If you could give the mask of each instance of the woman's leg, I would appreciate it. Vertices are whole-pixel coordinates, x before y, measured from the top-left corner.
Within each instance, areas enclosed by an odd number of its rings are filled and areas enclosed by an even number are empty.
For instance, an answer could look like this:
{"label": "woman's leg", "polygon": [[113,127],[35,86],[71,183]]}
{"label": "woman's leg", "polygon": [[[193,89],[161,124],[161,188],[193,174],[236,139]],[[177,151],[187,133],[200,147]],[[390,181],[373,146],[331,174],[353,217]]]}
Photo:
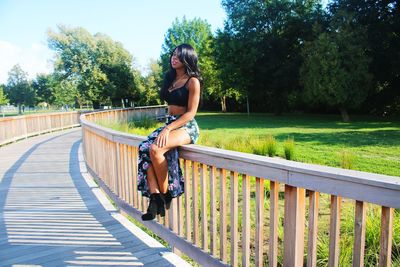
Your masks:
{"label": "woman's leg", "polygon": [[161,148],[154,144],[150,145],[150,156],[152,163],[153,169],[156,175],[160,192],[162,193],[166,193],[168,189],[168,168],[167,161],[164,155],[168,150],[175,148],[181,145],[188,144],[190,143],[190,137],[188,133],[182,128],[178,129],[170,132],[168,140],[167,145]]}
{"label": "woman's leg", "polygon": [[154,171],[153,165],[150,165],[147,170],[147,180],[150,193],[151,194],[156,193],[160,193],[160,189],[158,183],[156,175]]}

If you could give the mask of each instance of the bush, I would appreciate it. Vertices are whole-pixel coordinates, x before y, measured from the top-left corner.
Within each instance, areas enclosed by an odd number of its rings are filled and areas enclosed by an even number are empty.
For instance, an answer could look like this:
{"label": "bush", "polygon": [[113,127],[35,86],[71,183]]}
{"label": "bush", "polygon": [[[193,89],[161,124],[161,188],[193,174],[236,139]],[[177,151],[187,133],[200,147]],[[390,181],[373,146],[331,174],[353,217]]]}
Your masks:
{"label": "bush", "polygon": [[340,164],[341,168],[348,169],[352,169],[353,167],[353,163],[355,159],[355,155],[352,153],[346,150],[343,150],[341,153],[341,162]]}
{"label": "bush", "polygon": [[285,157],[287,160],[291,160],[294,159],[294,141],[293,137],[288,137],[288,138],[284,143],[284,151]]}
{"label": "bush", "polygon": [[268,135],[266,141],[266,148],[268,156],[272,157],[276,155],[277,147],[277,142],[275,138],[271,135]]}
{"label": "bush", "polygon": [[129,126],[132,126],[132,128],[142,128],[147,129],[154,128],[158,123],[154,118],[147,116],[142,116],[139,121],[131,121],[129,122]]}

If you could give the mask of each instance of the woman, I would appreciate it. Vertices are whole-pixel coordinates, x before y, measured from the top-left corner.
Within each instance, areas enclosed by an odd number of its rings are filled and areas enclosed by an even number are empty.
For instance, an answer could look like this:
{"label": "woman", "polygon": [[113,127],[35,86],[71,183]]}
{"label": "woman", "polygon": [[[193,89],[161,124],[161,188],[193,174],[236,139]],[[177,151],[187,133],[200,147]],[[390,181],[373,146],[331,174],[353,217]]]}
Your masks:
{"label": "woman", "polygon": [[198,59],[193,47],[187,44],[181,44],[174,49],[170,57],[170,70],[165,76],[163,85],[160,94],[162,100],[168,102],[168,112],[166,124],[153,132],[139,146],[138,179],[138,190],[142,191],[142,194],[150,198],[148,209],[146,214],[142,215],[142,220],[151,220],[155,218],[157,214],[165,216],[165,209],[169,209],[172,198],[176,197],[182,194],[184,190],[184,182],[179,163],[177,147],[183,145],[196,142],[199,136],[199,131],[198,126],[194,118],[196,114],[199,103],[201,86],[200,81],[200,73],[197,65]]}

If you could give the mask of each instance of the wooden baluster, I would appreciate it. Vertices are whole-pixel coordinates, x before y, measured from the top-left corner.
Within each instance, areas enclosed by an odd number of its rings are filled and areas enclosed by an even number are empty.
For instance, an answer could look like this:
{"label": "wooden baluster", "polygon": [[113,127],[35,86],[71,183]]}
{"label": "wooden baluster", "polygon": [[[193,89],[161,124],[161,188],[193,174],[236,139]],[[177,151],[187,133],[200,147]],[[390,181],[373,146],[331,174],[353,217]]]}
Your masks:
{"label": "wooden baluster", "polygon": [[283,266],[303,266],[304,242],[305,214],[305,189],[291,186],[285,184],[285,200],[284,235],[284,259]]}
{"label": "wooden baluster", "polygon": [[317,243],[318,223],[319,201],[319,192],[313,191],[309,191],[309,219],[308,240],[308,244],[307,263],[307,267],[316,267]]}
{"label": "wooden baluster", "polygon": [[192,221],[191,212],[190,198],[191,192],[190,188],[191,184],[191,180],[189,175],[190,165],[189,167],[189,162],[188,160],[184,160],[184,166],[185,184],[184,188],[185,194],[185,210],[186,208],[185,215],[185,222],[186,230],[185,228],[186,238],[189,242],[190,241],[192,240],[191,233],[191,219]]}
{"label": "wooden baluster", "polygon": [[199,221],[198,200],[198,163],[193,161],[192,166],[192,179],[193,183],[192,200],[193,220],[193,233],[194,243],[198,246],[200,246],[200,242],[199,233],[200,232],[199,227]]}
{"label": "wooden baluster", "polygon": [[213,256],[217,256],[217,220],[216,193],[216,167],[212,165],[210,172],[210,200],[211,212],[210,216],[211,232],[211,253]]}
{"label": "wooden baluster", "polygon": [[[184,215],[183,212],[183,202],[182,197],[184,196],[181,196],[177,198],[177,203],[178,221],[178,235],[182,237],[183,235]],[[179,159],[179,162],[180,166],[183,166],[183,159]],[[185,186],[186,188],[186,183]]]}
{"label": "wooden baluster", "polygon": [[379,266],[382,267],[389,267],[391,264],[391,257],[393,226],[393,217],[394,209],[389,207],[386,207],[382,206],[381,225],[380,247],[379,262]]}
{"label": "wooden baluster", "polygon": [[330,232],[329,255],[329,259],[328,266],[338,266],[339,262],[339,256],[340,248],[339,244],[340,236],[340,225],[341,203],[341,197],[332,195],[331,198],[331,205],[330,228]]}
{"label": "wooden baluster", "polygon": [[231,172],[230,180],[231,182],[231,189],[230,187],[231,195],[230,211],[231,221],[231,266],[236,267],[234,266],[238,266],[238,259],[237,261],[238,255],[238,176],[237,172]]}
{"label": "wooden baluster", "polygon": [[207,180],[206,182],[207,165],[203,164],[201,164],[201,177],[200,175],[201,181],[201,207],[202,237],[202,247],[204,251],[208,251],[208,218],[207,213],[208,209],[207,200]]}
{"label": "wooden baluster", "polygon": [[269,252],[269,266],[277,267],[278,257],[278,224],[279,214],[278,210],[279,198],[279,184],[278,182],[270,181],[270,229]]}
{"label": "wooden baluster", "polygon": [[255,266],[258,267],[262,267],[264,262],[263,258],[264,234],[263,228],[264,224],[263,218],[264,214],[264,180],[260,178],[256,177],[256,212],[255,219],[256,217],[255,242]]}
{"label": "wooden baluster", "polygon": [[250,193],[251,189],[250,184],[250,177],[246,175],[243,175],[242,181],[243,199],[243,214],[242,212],[243,219],[242,226],[243,224],[242,235],[242,266],[250,266],[250,229],[251,225],[250,218]]}
{"label": "wooden baluster", "polygon": [[355,204],[355,216],[354,237],[353,260],[353,265],[354,267],[358,266],[360,267],[364,266],[364,257],[365,239],[365,235],[366,213],[366,208],[364,202],[360,201],[356,201]]}
{"label": "wooden baluster", "polygon": [[227,237],[227,226],[226,219],[227,215],[226,200],[226,171],[225,169],[221,169],[220,180],[220,258],[223,262],[227,263],[227,251],[226,247]]}
{"label": "wooden baluster", "polygon": [[133,206],[133,193],[136,188],[133,188],[133,170],[132,155],[132,151],[133,147],[132,146],[128,146],[127,163],[128,161],[128,201],[129,205]]}

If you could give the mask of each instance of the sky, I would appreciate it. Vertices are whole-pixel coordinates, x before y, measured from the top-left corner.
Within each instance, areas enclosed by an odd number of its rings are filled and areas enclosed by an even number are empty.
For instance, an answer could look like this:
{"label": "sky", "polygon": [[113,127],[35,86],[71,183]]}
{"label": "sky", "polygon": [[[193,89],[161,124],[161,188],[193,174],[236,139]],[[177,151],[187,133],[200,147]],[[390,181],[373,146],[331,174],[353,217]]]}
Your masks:
{"label": "sky", "polygon": [[151,59],[158,59],[167,29],[171,26],[176,17],[181,20],[185,15],[187,19],[200,18],[205,19],[211,26],[213,32],[222,27],[226,16],[220,0],[203,0],[199,1],[169,0],[66,0],[0,0],[0,83],[7,83],[9,70],[16,64],[20,64],[21,68],[28,73],[30,79],[35,78],[37,73],[48,73],[52,71],[54,52],[47,47],[47,33],[48,29],[57,30],[57,25],[61,24],[72,27],[83,27],[92,34],[100,32],[109,36],[115,41],[121,42],[125,48],[133,55],[136,65],[144,74]]}

